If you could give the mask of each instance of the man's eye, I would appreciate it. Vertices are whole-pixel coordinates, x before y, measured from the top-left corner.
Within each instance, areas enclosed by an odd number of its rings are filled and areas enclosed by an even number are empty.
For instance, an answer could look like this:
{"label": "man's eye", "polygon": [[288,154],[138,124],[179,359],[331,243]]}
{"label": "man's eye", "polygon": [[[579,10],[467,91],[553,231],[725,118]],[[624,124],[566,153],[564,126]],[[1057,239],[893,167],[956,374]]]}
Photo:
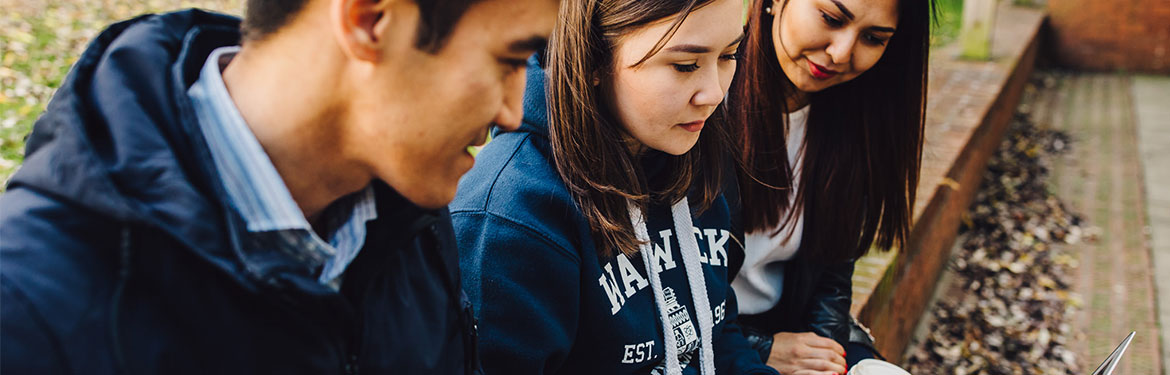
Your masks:
{"label": "man's eye", "polygon": [[500,61],[505,65],[514,70],[517,70],[526,67],[527,63],[526,59],[505,58]]}
{"label": "man's eye", "polygon": [[700,67],[696,62],[691,64],[672,64],[675,69],[680,72],[687,73],[697,71]]}

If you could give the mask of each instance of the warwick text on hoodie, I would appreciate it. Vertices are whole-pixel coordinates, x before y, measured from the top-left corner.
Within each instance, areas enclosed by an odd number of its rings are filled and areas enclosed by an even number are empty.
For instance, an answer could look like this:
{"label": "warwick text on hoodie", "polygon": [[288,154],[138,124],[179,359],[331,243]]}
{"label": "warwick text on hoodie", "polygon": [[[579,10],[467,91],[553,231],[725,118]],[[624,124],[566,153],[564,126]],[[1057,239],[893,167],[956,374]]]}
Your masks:
{"label": "warwick text on hoodie", "polygon": [[[524,122],[518,132],[498,134],[478,155],[475,167],[463,178],[451,209],[467,291],[478,311],[481,356],[486,374],[711,374],[774,374],[749,347],[733,321],[737,310],[727,274],[728,249],[739,244],[731,235],[728,208],[722,197],[700,216],[692,217],[685,200],[673,206],[653,205],[644,213],[632,209],[639,237],[649,241],[637,256],[599,257],[588,226],[553,165],[546,121],[543,72],[534,57],[529,63]],[[666,155],[653,151],[643,162],[649,177]]]}
{"label": "warwick text on hoodie", "polygon": [[367,222],[364,245],[346,269],[339,290],[318,280],[320,271],[284,251],[250,240],[238,209],[230,205],[187,93],[213,49],[239,44],[239,19],[192,10],[162,15],[145,16],[111,26],[89,46],[32,130],[24,166],[15,174],[0,204],[0,373],[23,374],[207,373],[212,374],[322,374],[361,373],[451,374],[475,372],[474,326],[468,301],[462,293],[450,219],[445,210],[431,211],[416,207],[379,180],[372,184],[377,219]]}

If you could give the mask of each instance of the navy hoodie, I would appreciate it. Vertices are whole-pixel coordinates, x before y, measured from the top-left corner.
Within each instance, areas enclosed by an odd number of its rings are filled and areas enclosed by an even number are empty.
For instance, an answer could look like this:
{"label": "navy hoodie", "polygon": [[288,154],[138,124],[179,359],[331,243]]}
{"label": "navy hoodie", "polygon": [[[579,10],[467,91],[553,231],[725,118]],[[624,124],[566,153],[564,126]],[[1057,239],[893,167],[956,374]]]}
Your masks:
{"label": "navy hoodie", "polygon": [[340,292],[317,282],[317,273],[282,251],[246,244],[243,218],[221,198],[226,196],[186,94],[212,49],[239,43],[239,19],[197,11],[187,11],[146,17],[112,25],[88,46],[28,138],[26,159],[0,201],[0,374],[182,374],[322,374],[357,373],[450,374],[474,371],[474,322],[460,288],[453,234],[445,211],[424,210],[403,199],[384,183],[374,182],[379,219],[368,223],[366,244],[346,271]]}
{"label": "navy hoodie", "polygon": [[[465,287],[478,312],[481,356],[486,374],[637,374],[664,373],[665,357],[662,317],[667,316],[684,374],[699,374],[701,330],[670,207],[665,205],[651,206],[645,215],[654,260],[659,262],[663,300],[657,302],[643,256],[600,257],[588,225],[556,171],[550,146],[544,92],[544,73],[534,58],[529,61],[523,123],[518,131],[498,134],[477,156],[476,165],[461,181],[456,199],[450,206],[460,252]],[[747,345],[744,337],[733,323],[737,309],[728,278],[728,252],[739,251],[739,241],[732,238],[727,203],[720,197],[705,213],[693,218],[692,234],[696,240],[712,324],[710,343],[714,351],[714,366],[719,374],[774,374]],[[655,169],[668,155],[651,150],[642,162],[647,176],[655,176]],[[665,314],[657,308],[665,302]]]}

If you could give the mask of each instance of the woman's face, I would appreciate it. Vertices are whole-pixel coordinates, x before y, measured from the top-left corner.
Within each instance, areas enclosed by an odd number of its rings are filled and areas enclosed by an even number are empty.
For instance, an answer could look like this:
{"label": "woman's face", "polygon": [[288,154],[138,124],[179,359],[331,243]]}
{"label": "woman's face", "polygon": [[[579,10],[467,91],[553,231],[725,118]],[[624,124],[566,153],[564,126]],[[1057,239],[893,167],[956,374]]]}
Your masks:
{"label": "woman's face", "polygon": [[894,34],[898,21],[898,0],[788,0],[787,5],[781,0],[775,0],[772,4],[773,21],[772,34],[777,59],[785,74],[798,90],[805,92],[815,92],[854,79],[875,65],[884,53],[887,43]]}
{"label": "woman's face", "polygon": [[609,105],[628,134],[644,146],[674,155],[684,154],[695,145],[708,117],[712,115],[725,96],[736,68],[735,54],[743,35],[741,24],[742,0],[717,0],[691,13],[661,50],[639,65],[635,66],[668,31],[674,18],[668,18],[641,28],[621,38],[616,45],[613,69],[599,81]]}

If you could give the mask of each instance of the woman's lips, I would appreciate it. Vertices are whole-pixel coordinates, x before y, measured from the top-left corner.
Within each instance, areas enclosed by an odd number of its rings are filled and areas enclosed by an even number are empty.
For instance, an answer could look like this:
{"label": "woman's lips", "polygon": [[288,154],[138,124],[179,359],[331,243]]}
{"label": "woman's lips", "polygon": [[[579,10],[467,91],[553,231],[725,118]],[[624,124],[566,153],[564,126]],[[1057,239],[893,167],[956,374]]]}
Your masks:
{"label": "woman's lips", "polygon": [[813,76],[818,79],[827,79],[832,77],[838,74],[839,72],[828,69],[816,64],[809,60],[809,64],[810,70]]}
{"label": "woman's lips", "polygon": [[687,123],[679,124],[679,126],[686,130],[690,132],[699,132],[704,125],[704,121],[700,120],[701,121],[695,121]]}

